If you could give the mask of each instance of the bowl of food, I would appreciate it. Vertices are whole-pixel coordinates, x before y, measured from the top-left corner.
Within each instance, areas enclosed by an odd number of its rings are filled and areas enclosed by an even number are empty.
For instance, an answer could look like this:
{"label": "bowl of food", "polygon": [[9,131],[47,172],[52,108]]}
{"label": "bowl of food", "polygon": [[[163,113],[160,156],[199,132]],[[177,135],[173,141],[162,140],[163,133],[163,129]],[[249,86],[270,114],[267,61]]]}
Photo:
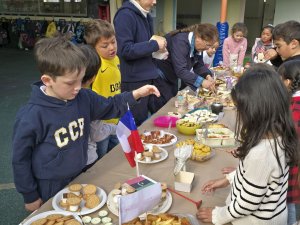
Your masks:
{"label": "bowl of food", "polygon": [[200,124],[196,122],[192,122],[186,119],[180,119],[176,121],[176,127],[179,132],[183,134],[190,135],[195,135],[196,133],[196,129],[198,129],[202,126]]}

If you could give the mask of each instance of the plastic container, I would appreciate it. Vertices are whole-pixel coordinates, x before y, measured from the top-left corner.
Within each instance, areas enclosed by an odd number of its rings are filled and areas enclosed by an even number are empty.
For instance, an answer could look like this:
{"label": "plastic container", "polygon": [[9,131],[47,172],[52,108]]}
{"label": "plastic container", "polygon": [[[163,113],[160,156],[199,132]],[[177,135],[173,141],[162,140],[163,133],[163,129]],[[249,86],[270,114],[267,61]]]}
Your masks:
{"label": "plastic container", "polygon": [[159,127],[163,127],[168,128],[171,122],[171,127],[175,127],[176,126],[176,122],[179,118],[171,116],[160,116],[156,118],[155,118],[153,122],[155,126]]}

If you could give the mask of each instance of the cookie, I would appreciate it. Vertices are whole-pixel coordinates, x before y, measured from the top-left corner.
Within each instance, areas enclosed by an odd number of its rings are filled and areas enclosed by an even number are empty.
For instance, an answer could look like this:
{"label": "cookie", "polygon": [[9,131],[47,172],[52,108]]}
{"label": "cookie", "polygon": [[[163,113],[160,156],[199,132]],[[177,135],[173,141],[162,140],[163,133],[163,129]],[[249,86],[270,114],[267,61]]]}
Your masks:
{"label": "cookie", "polygon": [[63,216],[65,217],[55,220],[58,222],[62,222],[75,218],[71,215],[67,215],[69,216]]}
{"label": "cookie", "polygon": [[59,214],[51,214],[53,215],[48,215],[46,218],[46,219],[51,220],[55,220],[59,219],[63,217],[63,215]]}
{"label": "cookie", "polygon": [[69,190],[72,192],[80,192],[82,188],[82,185],[80,184],[72,184],[69,186]]}
{"label": "cookie", "polygon": [[65,222],[64,221],[64,225],[80,225],[82,224],[75,219],[70,219],[72,220],[69,220]]}
{"label": "cookie", "polygon": [[65,209],[68,208],[69,204],[68,203],[63,201],[62,199],[59,203],[60,206]]}
{"label": "cookie", "polygon": [[89,208],[90,209],[94,208],[95,207],[100,204],[100,198],[96,195],[95,194],[88,196],[88,198],[86,200],[85,207]]}
{"label": "cookie", "polygon": [[64,225],[64,222],[62,221],[61,222],[57,222],[53,225]]}
{"label": "cookie", "polygon": [[74,193],[74,192],[71,192],[67,193],[67,198],[79,197],[80,199],[81,196]]}
{"label": "cookie", "polygon": [[82,192],[83,190],[83,194],[89,195],[96,194],[97,188],[95,185],[91,184],[87,184],[84,188],[83,186]]}
{"label": "cookie", "polygon": [[46,224],[47,220],[46,218],[41,218],[43,219],[39,219],[35,221],[32,223],[30,224],[33,225],[42,225]]}
{"label": "cookie", "polygon": [[54,225],[55,224],[55,220],[48,220],[48,222],[44,225]]}

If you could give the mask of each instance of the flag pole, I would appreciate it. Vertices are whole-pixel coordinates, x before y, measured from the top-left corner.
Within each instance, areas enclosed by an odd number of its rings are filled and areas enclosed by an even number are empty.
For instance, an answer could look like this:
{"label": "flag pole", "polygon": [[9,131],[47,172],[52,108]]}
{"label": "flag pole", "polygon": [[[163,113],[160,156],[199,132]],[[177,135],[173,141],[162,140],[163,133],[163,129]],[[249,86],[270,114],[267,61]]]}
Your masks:
{"label": "flag pole", "polygon": [[139,164],[137,158],[137,153],[135,150],[135,158],[134,158],[136,165],[136,169],[137,177],[141,176],[140,175],[139,168]]}

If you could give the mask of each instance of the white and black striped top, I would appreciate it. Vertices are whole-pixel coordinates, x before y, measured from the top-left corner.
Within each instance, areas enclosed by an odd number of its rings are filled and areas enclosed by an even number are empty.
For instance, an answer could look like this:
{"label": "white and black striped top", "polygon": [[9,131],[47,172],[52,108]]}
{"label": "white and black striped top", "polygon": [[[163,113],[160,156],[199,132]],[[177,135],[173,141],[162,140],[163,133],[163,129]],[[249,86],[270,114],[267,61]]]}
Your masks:
{"label": "white and black striped top", "polygon": [[252,148],[244,160],[239,163],[237,170],[227,176],[231,184],[231,192],[226,202],[228,204],[224,207],[216,207],[213,211],[213,224],[224,224],[230,222],[235,225],[243,224],[244,225],[285,225],[287,222],[287,218],[286,199],[288,183],[288,174],[289,168],[286,163],[284,152],[278,145],[280,161],[283,171],[281,169],[276,160],[274,151],[275,151],[273,140],[264,139],[256,146]]}

